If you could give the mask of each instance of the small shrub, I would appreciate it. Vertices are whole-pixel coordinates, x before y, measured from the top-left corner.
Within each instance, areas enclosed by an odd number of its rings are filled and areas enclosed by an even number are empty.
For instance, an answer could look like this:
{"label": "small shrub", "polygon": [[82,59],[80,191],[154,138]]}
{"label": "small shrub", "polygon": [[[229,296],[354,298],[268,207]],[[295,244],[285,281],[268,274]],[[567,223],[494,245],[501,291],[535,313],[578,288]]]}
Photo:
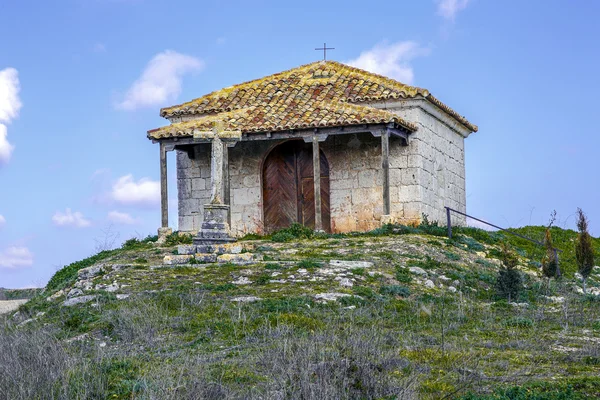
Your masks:
{"label": "small shrub", "polygon": [[444,253],[449,260],[455,261],[459,261],[461,258],[460,256],[455,253],[447,251],[444,252]]}
{"label": "small shrub", "polygon": [[436,260],[431,258],[430,256],[426,256],[426,260],[409,260],[407,264],[408,265],[422,268],[426,270],[436,269],[441,267],[442,265],[443,264]]}
{"label": "small shrub", "polygon": [[355,306],[353,307],[358,307],[366,305],[366,300],[360,297],[356,296],[344,296],[346,297],[342,297],[338,298],[338,300],[342,306],[348,307]]}
{"label": "small shrub", "polygon": [[502,250],[502,255],[501,259],[504,265],[499,270],[495,285],[496,292],[500,297],[507,298],[509,302],[513,299],[516,299],[523,286],[523,280],[521,274],[517,269],[518,259],[512,250],[509,248],[507,243],[503,243]]}
{"label": "small shrub", "polygon": [[308,239],[312,238],[316,233],[311,229],[298,223],[293,223],[290,227],[282,229],[272,234],[271,240],[275,242],[288,242],[295,239]]}
{"label": "small shrub", "polygon": [[173,246],[187,244],[192,244],[193,242],[193,236],[189,234],[187,234],[181,233],[176,231],[166,237],[165,242],[165,246]]}
{"label": "small shrub", "polygon": [[291,234],[287,232],[280,231],[275,233],[271,236],[271,240],[274,242],[278,242],[282,243],[285,242],[289,242],[295,239],[295,237]]}
{"label": "small shrub", "polygon": [[267,263],[264,268],[268,270],[278,270],[282,269],[282,266],[279,264],[271,263]]}
{"label": "small shrub", "polygon": [[525,328],[529,328],[533,326],[533,322],[531,319],[522,317],[512,317],[505,321],[505,325],[509,327]]}
{"label": "small shrub", "polygon": [[271,276],[267,274],[261,274],[256,278],[255,283],[258,285],[263,285],[267,284],[271,280]]}
{"label": "small shrub", "polygon": [[148,249],[153,247],[152,243],[141,240],[137,238],[130,238],[123,243],[122,248],[124,250],[141,250]]}
{"label": "small shrub", "polygon": [[355,295],[370,299],[372,299],[376,297],[377,296],[375,292],[374,292],[372,288],[364,286],[357,286],[353,287],[353,292]]}
{"label": "small shrub", "polygon": [[408,268],[401,267],[397,267],[395,276],[396,280],[397,280],[402,283],[410,283],[413,279],[413,278]]}
{"label": "small shrub", "polygon": [[351,269],[351,271],[354,275],[362,276],[364,276],[366,275],[366,271],[365,268],[355,268]]}
{"label": "small shrub", "polygon": [[321,268],[323,264],[320,262],[316,260],[310,259],[304,259],[298,263],[298,267],[301,268],[307,269],[316,268]]}
{"label": "small shrub", "polygon": [[411,294],[409,288],[403,286],[395,285],[385,285],[387,286],[382,286],[380,289],[380,293],[383,295],[389,295],[396,296],[407,297]]}
{"label": "small shrub", "polygon": [[147,264],[148,262],[148,260],[144,258],[139,257],[133,260],[134,265],[135,264]]}

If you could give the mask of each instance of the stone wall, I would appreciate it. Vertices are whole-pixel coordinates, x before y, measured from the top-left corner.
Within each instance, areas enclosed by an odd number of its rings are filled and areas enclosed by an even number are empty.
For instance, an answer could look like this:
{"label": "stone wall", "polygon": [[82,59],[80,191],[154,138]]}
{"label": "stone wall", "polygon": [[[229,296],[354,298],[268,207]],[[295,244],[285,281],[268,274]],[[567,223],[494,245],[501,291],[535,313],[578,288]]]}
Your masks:
{"label": "stone wall", "polygon": [[[394,111],[405,119],[418,125],[418,130],[410,135],[409,146],[403,146],[400,139],[390,137],[390,181],[391,215],[394,221],[402,223],[419,223],[423,214],[427,214],[429,220],[446,224],[445,205],[466,213],[464,150],[464,139],[470,132],[426,100],[412,99],[384,105],[376,104],[371,105]],[[330,201],[332,230],[336,232],[365,231],[380,227],[383,213],[381,155],[381,140],[368,133],[331,136],[320,146],[328,160],[330,171]],[[245,141],[229,149],[230,200],[232,233],[238,236],[252,232],[263,233],[262,174],[262,162],[269,151],[281,142],[269,141]],[[201,229],[203,204],[210,200],[210,145],[204,144],[193,147],[193,159],[184,151],[177,151],[179,210],[179,230],[192,232]],[[464,224],[465,218],[454,214],[453,223]]]}
{"label": "stone wall", "polygon": [[[410,135],[408,147],[390,146],[390,176],[392,211],[394,215],[401,216],[400,221],[404,223],[418,222],[425,213],[430,221],[437,221],[445,225],[446,221],[446,213],[444,207],[447,206],[466,213],[465,167],[464,160],[464,140],[471,132],[425,100],[412,99],[386,105],[387,109],[418,125],[418,130]],[[465,224],[465,218],[457,214],[452,214],[453,224]]]}

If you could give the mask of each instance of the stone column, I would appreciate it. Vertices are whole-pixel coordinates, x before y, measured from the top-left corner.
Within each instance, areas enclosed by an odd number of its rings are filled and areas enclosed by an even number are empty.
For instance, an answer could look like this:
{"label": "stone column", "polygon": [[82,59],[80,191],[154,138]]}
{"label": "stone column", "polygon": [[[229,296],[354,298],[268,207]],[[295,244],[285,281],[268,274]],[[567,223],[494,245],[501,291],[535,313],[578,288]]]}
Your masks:
{"label": "stone column", "polygon": [[172,233],[172,231],[169,227],[168,218],[168,198],[167,175],[167,151],[165,143],[161,142],[160,145],[160,175],[161,197],[161,228],[158,229],[158,234],[159,242],[163,242],[168,235]]}
{"label": "stone column", "polygon": [[389,216],[391,211],[390,198],[389,173],[389,132],[387,129],[382,132],[381,136],[382,156],[382,163],[383,185],[383,213],[385,216]]}
{"label": "stone column", "polygon": [[315,215],[315,231],[323,231],[322,222],[321,191],[321,187],[320,152],[320,148],[318,138],[315,134],[312,139],[313,159],[313,171],[314,193]]}
{"label": "stone column", "polygon": [[211,144],[211,204],[222,204],[223,175],[223,152],[223,143],[219,137],[215,136]]}
{"label": "stone column", "polygon": [[223,186],[224,164],[224,145],[218,134],[215,134],[211,142],[211,199],[210,203],[204,205],[204,209],[203,222],[200,230],[194,240],[194,244],[198,246],[199,253],[209,252],[210,246],[215,244],[231,242],[236,240],[230,236],[228,220],[229,210],[229,205],[223,203]]}

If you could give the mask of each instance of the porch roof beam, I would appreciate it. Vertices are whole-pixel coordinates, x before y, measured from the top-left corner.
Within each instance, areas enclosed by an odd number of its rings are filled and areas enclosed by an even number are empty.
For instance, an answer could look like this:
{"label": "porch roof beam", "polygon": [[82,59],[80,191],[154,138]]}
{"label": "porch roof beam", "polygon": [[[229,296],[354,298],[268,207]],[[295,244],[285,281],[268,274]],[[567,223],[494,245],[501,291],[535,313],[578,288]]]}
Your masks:
{"label": "porch roof beam", "polygon": [[[307,143],[311,143],[316,135],[319,141],[324,141],[328,136],[335,135],[342,135],[362,133],[370,133],[379,138],[382,131],[387,130],[392,135],[403,139],[405,146],[408,142],[408,138],[411,132],[398,125],[393,124],[368,124],[337,127],[330,127],[299,129],[288,130],[284,131],[270,132],[243,133],[241,139],[234,139],[222,138],[221,140],[229,147],[233,147],[237,142],[269,140],[278,140],[300,138],[304,139]],[[153,139],[153,143],[167,143],[171,145],[170,151],[176,146],[181,146],[206,143],[210,143],[212,139],[203,138],[181,137],[175,137],[177,138]]]}

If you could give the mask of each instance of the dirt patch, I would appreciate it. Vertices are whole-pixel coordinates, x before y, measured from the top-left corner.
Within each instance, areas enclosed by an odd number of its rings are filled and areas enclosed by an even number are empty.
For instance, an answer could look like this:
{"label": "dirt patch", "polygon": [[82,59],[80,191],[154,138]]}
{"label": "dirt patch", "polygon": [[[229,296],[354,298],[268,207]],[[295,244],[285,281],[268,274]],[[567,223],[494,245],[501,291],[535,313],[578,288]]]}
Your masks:
{"label": "dirt patch", "polygon": [[0,314],[8,313],[15,310],[21,305],[27,302],[29,300],[25,299],[20,299],[22,300],[12,300],[0,301]]}

